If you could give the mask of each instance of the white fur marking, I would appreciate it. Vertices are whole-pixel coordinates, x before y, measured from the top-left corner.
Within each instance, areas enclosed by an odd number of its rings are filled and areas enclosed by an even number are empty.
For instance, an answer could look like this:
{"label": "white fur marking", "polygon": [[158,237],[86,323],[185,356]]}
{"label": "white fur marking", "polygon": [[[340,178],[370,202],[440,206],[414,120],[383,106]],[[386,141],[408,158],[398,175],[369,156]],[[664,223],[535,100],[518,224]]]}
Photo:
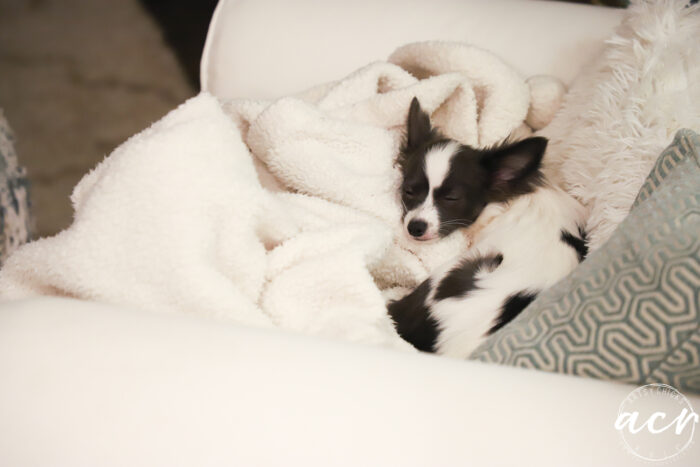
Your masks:
{"label": "white fur marking", "polygon": [[459,148],[459,143],[452,141],[444,145],[432,148],[425,156],[425,170],[431,192],[442,184],[449,171],[451,159]]}

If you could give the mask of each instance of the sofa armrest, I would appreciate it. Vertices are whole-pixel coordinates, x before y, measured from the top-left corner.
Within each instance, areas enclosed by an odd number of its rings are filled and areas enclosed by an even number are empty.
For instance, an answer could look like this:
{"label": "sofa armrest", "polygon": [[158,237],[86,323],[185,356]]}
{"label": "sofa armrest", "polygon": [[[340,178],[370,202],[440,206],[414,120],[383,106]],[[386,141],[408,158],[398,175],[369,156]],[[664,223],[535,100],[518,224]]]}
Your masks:
{"label": "sofa armrest", "polygon": [[[613,427],[619,404],[633,387],[614,383],[333,342],[278,331],[245,328],[183,315],[156,314],[67,299],[44,298],[1,305],[0,313],[0,464],[17,467],[33,465],[81,466],[280,465],[520,465],[530,460],[539,465],[638,465],[638,460],[626,452]],[[699,459],[700,442],[687,451],[686,459]],[[700,408],[699,398],[690,398]]]}
{"label": "sofa armrest", "polygon": [[569,83],[577,74],[581,66],[596,55],[602,44],[622,18],[621,10],[548,1],[520,0],[408,0],[358,1],[328,0],[321,2],[313,0],[257,0],[253,2],[221,0],[212,20],[201,64],[201,89],[221,97],[271,98],[301,91],[318,84],[339,78],[371,61],[385,59],[396,47],[410,42],[428,40],[453,40],[466,41],[496,53],[525,75],[552,74]]}

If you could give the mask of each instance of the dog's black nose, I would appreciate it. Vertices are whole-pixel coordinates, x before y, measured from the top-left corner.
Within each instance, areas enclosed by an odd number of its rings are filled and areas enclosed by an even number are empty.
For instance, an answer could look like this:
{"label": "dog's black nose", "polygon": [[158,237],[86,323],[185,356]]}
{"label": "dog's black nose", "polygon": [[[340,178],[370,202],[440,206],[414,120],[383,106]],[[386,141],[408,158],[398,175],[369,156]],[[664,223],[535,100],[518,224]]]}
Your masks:
{"label": "dog's black nose", "polygon": [[408,225],[407,228],[408,231],[412,236],[417,238],[422,236],[426,232],[427,228],[427,222],[420,220],[411,220]]}

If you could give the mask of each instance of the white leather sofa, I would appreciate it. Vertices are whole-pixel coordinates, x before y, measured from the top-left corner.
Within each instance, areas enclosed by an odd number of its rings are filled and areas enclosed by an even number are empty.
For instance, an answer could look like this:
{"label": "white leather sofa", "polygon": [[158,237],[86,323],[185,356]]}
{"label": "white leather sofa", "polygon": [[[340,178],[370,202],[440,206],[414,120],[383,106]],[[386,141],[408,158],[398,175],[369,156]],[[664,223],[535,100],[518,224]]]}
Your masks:
{"label": "white leather sofa", "polygon": [[[627,452],[613,425],[621,402],[633,386],[339,343],[277,331],[244,328],[182,315],[155,314],[114,306],[54,297],[0,304],[0,466],[270,466],[557,465],[639,465],[639,460]],[[552,73],[570,83],[585,62],[593,57],[621,17],[620,11],[553,2],[464,0],[250,1],[222,0],[214,15],[202,62],[202,89],[223,97],[273,97],[295,92],[342,75],[369,61],[382,58],[402,43],[427,39],[465,40],[497,52],[525,74]],[[700,448],[697,442],[675,464],[692,466],[700,457]],[[700,409],[700,398],[688,398]]]}

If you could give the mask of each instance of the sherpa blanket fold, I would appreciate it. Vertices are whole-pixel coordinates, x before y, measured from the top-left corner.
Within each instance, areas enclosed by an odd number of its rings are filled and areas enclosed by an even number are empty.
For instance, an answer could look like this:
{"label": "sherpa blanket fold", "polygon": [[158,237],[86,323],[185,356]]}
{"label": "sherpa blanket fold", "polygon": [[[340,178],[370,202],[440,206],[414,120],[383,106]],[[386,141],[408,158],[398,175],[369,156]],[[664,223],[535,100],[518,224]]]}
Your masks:
{"label": "sherpa blanket fold", "polygon": [[149,128],[129,139],[80,181],[72,195],[75,214],[73,225],[55,236],[25,245],[10,258],[0,274],[0,296],[7,300],[39,295],[59,295],[126,305],[152,311],[194,313],[252,325],[280,327],[328,337],[406,349],[411,348],[397,336],[385,310],[385,297],[396,287],[413,287],[435,268],[468,247],[470,239],[458,233],[432,245],[416,246],[404,238],[398,195],[399,174],[394,165],[410,100],[416,95],[446,136],[474,146],[487,146],[543,126],[555,111],[564,88],[553,78],[538,77],[528,81],[491,53],[461,43],[427,42],[400,47],[386,62],[372,63],[345,78],[296,96],[270,101],[233,100],[223,103],[204,93],[188,101]]}

